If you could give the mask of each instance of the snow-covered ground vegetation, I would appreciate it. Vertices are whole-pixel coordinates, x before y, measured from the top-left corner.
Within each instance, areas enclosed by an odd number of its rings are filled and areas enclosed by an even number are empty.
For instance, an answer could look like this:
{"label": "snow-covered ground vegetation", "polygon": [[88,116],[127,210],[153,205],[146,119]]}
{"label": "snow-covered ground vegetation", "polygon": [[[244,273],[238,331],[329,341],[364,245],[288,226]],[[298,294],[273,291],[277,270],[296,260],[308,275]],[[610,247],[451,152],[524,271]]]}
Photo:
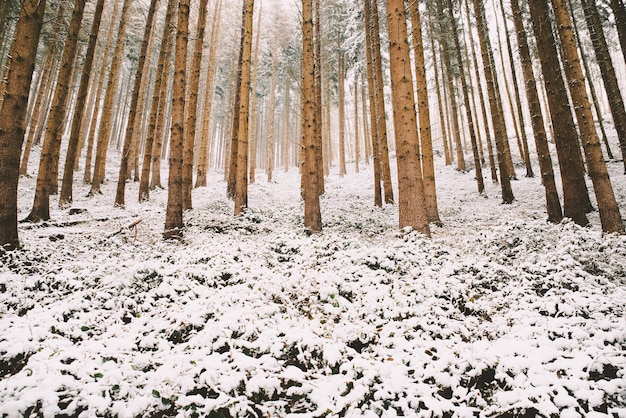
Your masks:
{"label": "snow-covered ground vegetation", "polygon": [[[297,172],[277,173],[274,184],[260,178],[250,189],[250,208],[243,217],[233,218],[221,172],[211,172],[210,187],[194,190],[194,209],[185,215],[187,228],[183,242],[163,242],[162,237],[167,191],[154,191],[150,203],[136,204],[137,184],[128,184],[126,209],[113,208],[114,180],[104,186],[105,194],[88,200],[86,186],[77,187],[73,212],[52,207],[53,222],[19,227],[24,250],[4,255],[0,265],[0,415],[4,417],[36,416],[183,417],[287,416],[548,417],[626,417],[626,237],[601,235],[597,213],[590,214],[592,226],[584,229],[571,223],[547,224],[540,180],[521,177],[513,184],[516,200],[512,205],[501,205],[497,185],[488,184],[487,197],[477,195],[473,175],[438,165],[437,177],[442,227],[433,226],[432,239],[397,229],[397,207],[373,208],[371,170],[329,177],[322,202],[324,229],[320,235],[308,236],[303,231]],[[626,215],[626,187],[619,163],[610,163],[617,197]],[[20,216],[25,217],[31,203],[34,179],[21,179]],[[117,178],[114,166],[108,179]]]}

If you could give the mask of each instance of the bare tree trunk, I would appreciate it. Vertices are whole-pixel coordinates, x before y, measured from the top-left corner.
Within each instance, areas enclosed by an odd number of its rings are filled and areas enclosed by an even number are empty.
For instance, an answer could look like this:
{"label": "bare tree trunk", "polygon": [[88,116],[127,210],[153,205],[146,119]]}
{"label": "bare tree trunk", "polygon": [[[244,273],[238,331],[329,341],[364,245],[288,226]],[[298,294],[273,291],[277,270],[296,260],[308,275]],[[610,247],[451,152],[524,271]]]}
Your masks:
{"label": "bare tree trunk", "polygon": [[169,164],[168,193],[165,226],[163,235],[164,239],[182,239],[184,225],[183,221],[182,190],[183,164],[183,155],[185,103],[185,81],[189,18],[190,0],[179,0],[178,9],[178,18],[176,28],[176,40],[174,70],[174,81],[172,103],[172,112],[171,141]]}
{"label": "bare tree trunk", "polygon": [[345,73],[344,56],[343,51],[340,50],[340,46],[338,46],[338,68],[337,72],[338,88],[338,115],[339,135],[338,139],[339,153],[339,176],[342,177],[346,175],[346,166],[345,143]]}
{"label": "bare tree trunk", "polygon": [[213,102],[214,88],[217,60],[217,50],[218,44],[217,40],[219,35],[221,22],[221,12],[222,0],[217,0],[214,11],[212,28],[211,33],[211,43],[209,47],[208,58],[208,64],[206,84],[206,93],[203,114],[202,136],[199,154],[199,159],[197,169],[195,187],[206,187],[206,176],[209,164],[209,149],[210,129],[211,113]]}
{"label": "bare tree trunk", "polygon": [[367,74],[369,90],[370,115],[371,135],[374,176],[374,205],[382,208],[381,168],[379,144],[380,144],[378,132],[378,113],[379,111],[376,94],[376,78],[374,74],[376,70],[373,61],[373,35],[370,27],[371,17],[371,9],[370,0],[364,0],[364,14],[366,38],[366,48]]}
{"label": "bare tree trunk", "polygon": [[269,95],[270,93],[270,99],[268,115],[267,142],[267,150],[266,167],[267,181],[272,182],[273,171],[274,167],[274,151],[275,121],[276,87],[276,83],[278,59],[278,50],[276,41],[275,40],[272,52],[271,78]]}
{"label": "bare tree trunk", "polygon": [[62,207],[71,204],[73,199],[73,193],[72,193],[74,169],[76,157],[78,150],[79,136],[83,119],[83,111],[86,105],[87,93],[90,81],[98,34],[104,6],[104,0],[98,0],[96,7],[92,24],[91,31],[81,78],[74,115],[72,119],[72,124],[66,159],[65,162],[63,180],[59,201],[59,206]]}
{"label": "bare tree trunk", "polygon": [[405,15],[404,0],[387,0],[387,17],[389,37],[389,48],[393,110],[393,117],[395,129],[398,179],[398,194],[399,228],[409,227],[430,237],[429,222],[424,194],[421,165],[419,157],[419,138],[416,119],[407,25]]}
{"label": "bare tree trunk", "polygon": [[236,110],[239,114],[239,120],[237,136],[237,165],[234,201],[234,215],[241,215],[248,206],[248,158],[249,149],[248,145],[249,131],[250,92],[251,78],[251,63],[253,19],[254,0],[244,0],[243,14],[242,19],[242,54],[240,58],[240,70],[241,78],[239,94],[240,99],[239,106]]}
{"label": "bare tree trunk", "polygon": [[417,2],[412,2],[410,12],[412,28],[412,37],[415,60],[415,68],[418,104],[419,126],[419,140],[421,147],[421,157],[423,172],[424,195],[426,208],[429,222],[441,224],[441,222],[438,211],[435,181],[435,176],[431,129],[430,108],[427,86],[427,82],[425,66],[424,47],[422,35],[422,27],[418,4]]}
{"label": "bare tree trunk", "polygon": [[378,7],[376,1],[371,2],[371,14],[372,48],[372,55],[374,64],[374,68],[376,103],[376,116],[377,134],[379,145],[379,150],[381,165],[381,176],[383,184],[384,197],[385,203],[390,204],[394,203],[393,190],[391,180],[387,134],[386,123],[386,113],[384,99],[384,90],[382,62],[380,43],[380,34],[378,12]]}
{"label": "bare tree trunk", "polygon": [[525,31],[523,23],[522,16],[518,0],[511,0],[511,5],[517,37],[518,48],[520,57],[531,119],[531,121],[541,173],[542,183],[545,189],[548,221],[555,223],[561,222],[563,216],[555,181],[553,167],[545,129],[544,118],[540,103],[539,95],[532,66],[532,61]]}
{"label": "bare tree trunk", "polygon": [[505,145],[508,140],[506,137],[506,131],[501,102],[498,93],[499,89],[497,79],[493,73],[491,51],[491,47],[487,31],[483,5],[481,0],[473,0],[474,11],[477,22],[478,31],[482,54],[484,72],[488,90],[489,101],[494,130],[497,153],[500,172],[500,182],[503,202],[509,204],[513,202],[514,197],[510,182],[511,178],[511,172],[507,166],[507,155]]}
{"label": "bare tree trunk", "polygon": [[[159,113],[163,113],[166,106],[167,87],[169,76],[169,67],[165,64],[171,60],[171,31],[170,27],[174,16],[176,4],[176,0],[169,0],[164,23],[164,28],[161,41],[154,88],[149,119],[148,130],[146,138],[139,191],[139,202],[147,201],[149,198],[149,184],[151,168],[151,163],[154,156],[153,150],[155,135]],[[159,154],[156,158],[160,158]]]}
{"label": "bare tree trunk", "polygon": [[355,163],[355,172],[358,173],[359,171],[360,147],[359,122],[359,103],[358,96],[359,98],[358,89],[359,84],[358,79],[358,74],[354,81],[354,129]]}
{"label": "bare tree trunk", "polygon": [[[473,154],[477,185],[479,194],[484,193],[484,182],[476,135],[476,130],[473,117],[471,112],[470,97],[470,93],[467,84],[465,72],[465,68],[462,61],[462,54],[460,45],[459,36],[454,18],[452,18],[451,23],[452,33],[459,72],[464,100],[464,104]],[[449,12],[451,16],[454,16],[453,9],[452,0],[447,0]]]}
{"label": "bare tree trunk", "polygon": [[577,138],[577,134],[568,100],[566,87],[559,67],[556,46],[549,18],[549,9],[548,0],[528,0],[543,75],[548,97],[548,102],[554,130],[563,187],[564,203],[564,215],[579,225],[587,225],[586,209],[589,199],[582,169],[582,156]]}
{"label": "bare tree trunk", "polygon": [[325,120],[322,105],[322,82],[323,78],[322,51],[321,45],[322,41],[321,30],[320,0],[315,0],[314,7],[314,59],[315,75],[314,79],[315,91],[315,119],[317,122],[315,125],[315,138],[317,154],[316,163],[316,168],[318,176],[318,194],[321,195],[325,192],[325,182],[324,175],[329,171],[323,169],[325,162],[330,163],[330,159],[328,156],[332,154],[330,147],[330,132],[328,135],[328,145],[324,145],[323,134],[324,124],[330,127],[330,113]]}
{"label": "bare tree trunk", "polygon": [[35,1],[31,0],[23,0],[18,22],[16,26],[14,39],[9,52],[9,57],[21,57],[11,63],[7,78],[6,90],[2,107],[0,111],[0,174],[0,252],[13,250],[20,246],[17,225],[17,206],[20,156],[22,143],[24,139],[26,114],[32,77],[35,66],[37,47],[43,22],[46,0]]}
{"label": "bare tree trunk", "polygon": [[148,13],[136,71],[132,94],[129,114],[120,164],[115,201],[115,206],[124,207],[125,203],[125,187],[128,174],[130,154],[138,108],[139,96],[144,73],[149,40],[153,27],[153,22],[158,0],[151,0]]}
{"label": "bare tree trunk", "polygon": [[124,0],[116,44],[111,64],[109,79],[107,85],[103,108],[103,113],[98,136],[93,177],[90,190],[89,195],[101,194],[100,188],[105,176],[106,154],[107,154],[109,141],[113,130],[113,125],[112,121],[115,108],[114,103],[119,81],[119,76],[123,51],[126,37],[126,24],[130,7],[131,0]]}
{"label": "bare tree trunk", "polygon": [[290,151],[291,147],[290,144],[292,136],[291,137],[290,110],[291,80],[291,76],[288,74],[285,75],[284,106],[284,111],[283,148],[283,159],[284,171],[288,173],[290,161]]}
{"label": "bare tree trunk", "polygon": [[316,112],[315,95],[315,67],[313,29],[313,9],[312,0],[302,0],[302,91],[301,96],[302,112],[302,125],[301,132],[304,151],[304,161],[302,174],[303,178],[304,210],[304,225],[306,230],[311,233],[321,232],[322,224],[319,195],[317,157],[317,145],[315,138],[315,125],[320,122],[315,119]]}
{"label": "bare tree trunk", "polygon": [[439,120],[441,130],[443,147],[445,162],[446,165],[451,165],[452,161],[451,153],[448,146],[448,132],[446,128],[446,123],[444,109],[444,104],[443,95],[445,92],[442,93],[440,85],[441,85],[439,68],[437,60],[437,56],[432,27],[432,22],[429,23],[429,35],[432,54],[433,62],[433,69],[435,76],[435,84],[438,108]]}
{"label": "bare tree trunk", "polygon": [[624,224],[615,197],[595,127],[590,105],[585,86],[582,68],[578,54],[576,41],[572,29],[571,20],[564,0],[552,0],[552,3],[562,47],[564,63],[564,68],[569,84],[571,96],[578,122],[590,177],[592,181],[597,201],[603,232],[624,234]]}
{"label": "bare tree trunk", "polygon": [[602,25],[599,19],[597,8],[594,1],[585,0],[581,0],[587,24],[596,56],[596,62],[600,68],[614,123],[617,133],[623,158],[622,158],[626,175],[626,110],[620,91],[612,61],[610,56],[606,39],[602,30]]}
{"label": "bare tree trunk", "polygon": [[250,141],[249,145],[250,149],[249,170],[249,183],[252,184],[256,181],[256,164],[257,154],[256,150],[257,146],[257,117],[257,103],[256,96],[259,61],[259,51],[260,43],[262,7],[261,3],[259,3],[259,10],[255,32],[254,55],[253,61],[254,63],[254,67],[252,77],[252,84],[251,89],[252,93],[250,109],[251,109],[250,118]]}
{"label": "bare tree trunk", "polygon": [[54,167],[59,165],[58,158],[62,134],[63,123],[67,110],[66,106],[72,70],[77,49],[78,36],[85,8],[86,0],[76,0],[64,47],[60,70],[58,78],[51,110],[50,118],[47,125],[40,161],[34,200],[32,209],[26,220],[33,222],[37,222],[50,219],[50,209],[49,204],[52,182],[58,182],[58,178],[52,178]]}
{"label": "bare tree trunk", "polygon": [[366,80],[362,76],[362,82],[360,88],[361,96],[362,116],[364,144],[364,161],[368,166],[370,162],[371,148],[371,142],[370,129],[369,124],[367,118],[368,113],[367,104],[367,97],[365,84]]}

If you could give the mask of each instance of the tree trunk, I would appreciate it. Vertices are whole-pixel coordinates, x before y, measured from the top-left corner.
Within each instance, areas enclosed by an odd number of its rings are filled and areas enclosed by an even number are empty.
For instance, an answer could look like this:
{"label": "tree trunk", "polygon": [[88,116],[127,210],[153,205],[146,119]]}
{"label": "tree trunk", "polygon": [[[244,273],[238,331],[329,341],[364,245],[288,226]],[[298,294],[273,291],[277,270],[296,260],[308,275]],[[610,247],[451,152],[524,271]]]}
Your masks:
{"label": "tree trunk", "polygon": [[369,124],[367,118],[368,113],[367,104],[367,95],[366,90],[365,81],[362,76],[362,82],[360,88],[361,95],[362,117],[363,128],[364,156],[364,161],[368,166],[370,162],[371,148],[371,142],[370,129]]}
{"label": "tree trunk", "polygon": [[410,11],[412,27],[412,37],[414,50],[419,122],[419,138],[421,146],[421,156],[423,171],[423,180],[426,209],[429,221],[434,223],[441,224],[441,222],[438,211],[435,181],[435,176],[430,115],[430,106],[427,87],[427,82],[425,66],[424,47],[421,26],[421,20],[419,12],[419,6],[417,2],[412,2]]}
{"label": "tree trunk", "polygon": [[354,81],[354,135],[355,157],[355,172],[358,173],[359,171],[360,147],[359,122],[359,106],[358,94],[359,96],[358,88],[359,84],[357,75]]}
{"label": "tree trunk", "polygon": [[196,177],[196,182],[195,187],[206,187],[206,176],[209,164],[209,150],[210,128],[211,114],[214,92],[214,88],[217,60],[217,50],[218,44],[217,40],[219,35],[221,22],[221,10],[222,0],[217,0],[214,11],[210,45],[208,55],[208,64],[206,84],[206,92],[203,115],[202,135]]}
{"label": "tree trunk", "polygon": [[283,148],[283,159],[284,171],[288,173],[290,161],[291,138],[290,107],[291,83],[291,77],[289,74],[285,74],[284,107],[284,111]]}
{"label": "tree trunk", "polygon": [[104,0],[98,0],[95,11],[84,64],[83,63],[82,73],[74,115],[72,119],[72,124],[66,159],[65,162],[63,180],[59,201],[59,206],[63,207],[72,203],[73,195],[72,191],[75,161],[78,150],[79,136],[83,122],[83,112],[86,105],[87,93],[90,81],[98,34],[104,6]]}
{"label": "tree trunk", "polygon": [[598,11],[594,1],[585,0],[581,0],[587,24],[590,34],[596,57],[596,62],[600,68],[614,123],[617,133],[623,158],[622,158],[626,175],[626,111],[609,51],[606,39],[603,32],[601,23],[598,15]]}
{"label": "tree trunk", "polygon": [[301,96],[302,114],[301,142],[304,152],[304,157],[302,174],[303,178],[304,212],[304,227],[310,233],[315,233],[321,231],[322,227],[319,193],[317,166],[317,149],[318,145],[315,139],[315,125],[320,122],[315,119],[316,112],[315,97],[315,58],[313,32],[313,7],[312,0],[302,0],[302,91]]}
{"label": "tree trunk", "polygon": [[576,130],[568,100],[566,87],[559,67],[556,46],[549,18],[549,9],[548,0],[529,0],[529,4],[542,71],[547,92],[548,100],[557,149],[563,187],[564,203],[564,215],[579,225],[587,226],[586,207],[589,200],[581,164],[582,158]]}
{"label": "tree trunk", "polygon": [[370,116],[372,150],[374,178],[374,206],[382,207],[381,173],[380,150],[380,143],[378,131],[379,126],[378,117],[379,112],[376,93],[376,78],[374,74],[376,70],[373,61],[373,38],[370,24],[371,20],[371,9],[370,0],[364,0],[364,14],[366,38],[366,48],[367,74],[369,90]]}
{"label": "tree trunk", "polygon": [[416,119],[408,35],[405,13],[404,0],[387,0],[387,18],[389,38],[389,46],[393,116],[395,130],[398,178],[398,197],[399,225],[401,229],[409,227],[430,237],[429,221],[426,207],[419,154],[419,140]]}
{"label": "tree trunk", "polygon": [[130,154],[138,108],[139,96],[142,83],[142,79],[145,71],[146,58],[150,35],[153,28],[153,22],[158,0],[151,0],[149,8],[136,72],[133,87],[129,114],[120,164],[115,201],[115,206],[124,207],[125,203],[125,187],[128,174]]}
{"label": "tree trunk", "polygon": [[537,89],[535,78],[532,66],[532,61],[525,31],[523,23],[522,16],[518,0],[511,0],[511,6],[517,38],[518,47],[530,113],[532,126],[541,174],[542,182],[545,189],[548,221],[555,223],[561,222],[563,216],[555,181],[553,167],[545,129],[544,118]]}
{"label": "tree trunk", "polygon": [[165,17],[164,26],[160,47],[156,73],[156,77],[153,94],[149,119],[148,129],[146,137],[139,191],[139,202],[143,202],[149,200],[149,184],[154,142],[159,113],[164,111],[166,104],[166,99],[169,70],[169,66],[165,64],[171,60],[171,42],[170,29],[175,11],[176,4],[176,0],[169,0]]}
{"label": "tree trunk", "polygon": [[248,165],[249,149],[248,145],[249,131],[250,94],[251,76],[251,63],[253,19],[254,0],[244,0],[242,23],[242,54],[240,58],[240,86],[239,95],[240,99],[239,106],[236,110],[239,114],[239,119],[236,145],[238,146],[237,159],[236,178],[234,200],[234,215],[241,215],[248,206]]}
{"label": "tree trunk", "polygon": [[376,119],[377,133],[381,166],[381,176],[383,184],[384,200],[386,204],[393,204],[394,200],[389,160],[389,155],[386,124],[386,114],[384,98],[384,91],[383,74],[380,41],[380,34],[377,2],[373,1],[370,8],[371,24],[372,54],[374,66],[375,89],[376,99]]}
{"label": "tree trunk", "polygon": [[460,137],[459,115],[456,94],[456,89],[454,85],[454,71],[452,64],[451,57],[453,53],[452,47],[448,38],[446,30],[452,25],[452,21],[455,17],[451,14],[450,21],[446,20],[444,12],[444,5],[443,0],[437,0],[437,13],[438,19],[441,25],[445,25],[445,29],[441,28],[440,42],[442,47],[441,54],[444,69],[446,73],[449,83],[448,87],[450,92],[449,97],[451,109],[449,116],[452,122],[452,136],[455,144],[457,163],[457,169],[465,172],[466,168],[463,149]]}
{"label": "tree trunk", "polygon": [[117,40],[111,64],[109,80],[107,84],[103,108],[103,113],[98,132],[98,136],[93,174],[89,195],[101,194],[100,188],[105,176],[106,157],[110,138],[113,130],[113,125],[112,121],[115,108],[114,104],[119,82],[119,76],[126,35],[126,26],[131,0],[124,0],[122,8],[122,14],[118,30]]}
{"label": "tree trunk", "polygon": [[13,250],[19,247],[19,241],[17,225],[17,205],[20,156],[25,132],[25,121],[27,110],[29,94],[35,64],[38,43],[43,22],[46,0],[35,1],[29,0],[23,0],[18,22],[15,30],[14,39],[9,52],[9,56],[14,58],[10,66],[3,103],[0,109],[0,252]]}
{"label": "tree trunk", "polygon": [[[318,194],[321,195],[325,192],[325,181],[324,176],[329,171],[324,169],[324,163],[330,164],[330,158],[327,156],[331,155],[330,143],[326,145],[324,144],[323,133],[324,125],[330,126],[330,113],[325,119],[322,107],[322,82],[323,78],[322,51],[321,19],[320,6],[321,0],[315,0],[314,7],[314,59],[315,75],[314,79],[315,91],[315,111],[316,113],[314,118],[317,122],[315,125],[315,138],[317,155],[316,162],[316,169],[318,177]],[[328,141],[330,141],[330,133],[328,133]]]}
{"label": "tree trunk", "polygon": [[615,24],[617,31],[622,53],[626,63],[626,8],[623,0],[610,0],[610,6],[613,12],[615,19]]}
{"label": "tree trunk", "polygon": [[254,67],[252,77],[252,84],[251,89],[252,93],[250,109],[250,141],[249,145],[250,149],[249,170],[249,183],[252,184],[256,181],[256,164],[257,154],[256,150],[257,146],[257,109],[256,92],[257,86],[259,63],[260,35],[262,9],[262,5],[260,3],[255,32],[254,59],[253,57]]}
{"label": "tree trunk", "polygon": [[272,53],[271,78],[269,95],[270,93],[270,99],[268,115],[267,142],[267,150],[266,167],[267,181],[272,182],[273,171],[274,167],[274,150],[275,122],[276,88],[276,83],[278,59],[278,49],[275,41]]}
{"label": "tree trunk", "polygon": [[[484,182],[481,163],[479,154],[474,121],[471,111],[470,98],[470,93],[467,84],[465,72],[465,68],[462,61],[462,54],[460,45],[459,36],[454,18],[452,18],[450,27],[451,27],[457,61],[463,94],[464,100],[464,104],[472,148],[478,192],[481,195],[484,191]],[[449,13],[452,17],[454,16],[453,9],[452,0],[447,0]]]}
{"label": "tree trunk", "polygon": [[571,20],[564,0],[552,0],[552,3],[562,47],[564,63],[564,68],[569,84],[571,96],[578,122],[589,173],[592,181],[596,197],[603,231],[609,233],[617,232],[624,234],[624,224],[615,197],[595,127],[590,105],[585,86],[583,73],[572,28]]}
{"label": "tree trunk", "polygon": [[339,160],[339,176],[342,177],[346,175],[346,166],[345,143],[345,74],[344,55],[339,46],[338,47],[339,50],[338,55],[338,68],[337,72],[338,88],[338,124],[339,128],[338,132]]}
{"label": "tree trunk", "polygon": [[429,34],[433,63],[433,69],[435,77],[435,84],[437,99],[439,119],[445,162],[446,165],[451,165],[452,161],[451,153],[448,147],[448,131],[446,128],[446,122],[444,108],[444,102],[443,95],[441,87],[440,74],[438,63],[436,50],[432,28],[432,20],[429,25]]}
{"label": "tree trunk", "polygon": [[514,197],[510,182],[511,178],[511,173],[507,165],[507,156],[505,144],[508,140],[506,136],[506,131],[504,117],[502,113],[502,107],[498,92],[499,90],[498,81],[493,72],[491,49],[485,19],[484,8],[481,0],[473,0],[474,11],[477,24],[483,64],[488,93],[492,121],[494,132],[500,172],[500,182],[503,202],[509,204],[513,202]]}
{"label": "tree trunk", "polygon": [[188,35],[190,0],[179,0],[178,9],[178,16],[176,28],[176,35],[174,69],[174,80],[172,102],[172,117],[169,164],[168,193],[165,226],[163,235],[164,239],[182,239],[183,231],[182,179],[183,175],[183,150],[185,117],[185,81]]}
{"label": "tree trunk", "polygon": [[32,223],[50,219],[49,197],[51,193],[52,182],[58,182],[58,178],[52,176],[55,171],[54,167],[59,165],[58,156],[62,138],[63,122],[66,116],[69,85],[77,49],[78,36],[85,8],[86,0],[76,0],[70,24],[66,38],[61,63],[61,68],[59,73],[50,115],[46,130],[40,161],[34,200],[32,210],[26,219]]}

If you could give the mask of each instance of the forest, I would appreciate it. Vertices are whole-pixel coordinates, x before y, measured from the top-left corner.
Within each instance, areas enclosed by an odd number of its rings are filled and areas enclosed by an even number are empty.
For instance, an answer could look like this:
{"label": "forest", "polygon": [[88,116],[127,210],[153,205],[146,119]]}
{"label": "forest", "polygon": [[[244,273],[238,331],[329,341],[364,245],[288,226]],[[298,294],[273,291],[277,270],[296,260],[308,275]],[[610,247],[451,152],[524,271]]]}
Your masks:
{"label": "forest", "polygon": [[626,4],[619,0],[0,0],[0,416],[5,417],[268,417],[377,416],[452,417],[626,417],[626,190]]}

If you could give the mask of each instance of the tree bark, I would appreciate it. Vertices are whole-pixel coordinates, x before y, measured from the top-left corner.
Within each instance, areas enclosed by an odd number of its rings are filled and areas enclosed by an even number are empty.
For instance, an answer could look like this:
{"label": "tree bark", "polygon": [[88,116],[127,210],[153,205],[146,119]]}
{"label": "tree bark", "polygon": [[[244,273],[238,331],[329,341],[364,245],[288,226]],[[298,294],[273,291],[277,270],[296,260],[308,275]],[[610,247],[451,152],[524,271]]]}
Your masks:
{"label": "tree bark", "polygon": [[625,173],[626,175],[626,110],[620,90],[611,57],[608,48],[607,42],[602,29],[602,25],[599,18],[597,8],[594,1],[586,0],[581,0],[587,24],[590,34],[596,57],[596,62],[600,68],[615,128],[618,136]]}
{"label": "tree bark", "polygon": [[46,130],[40,161],[34,200],[32,209],[26,220],[33,222],[37,222],[50,219],[50,206],[49,202],[53,182],[58,182],[58,176],[51,177],[55,171],[55,167],[59,164],[58,157],[63,131],[63,122],[66,116],[68,91],[77,49],[78,36],[85,8],[86,0],[76,0],[64,47],[62,59],[50,115]]}
{"label": "tree bark", "polygon": [[302,0],[302,87],[301,98],[302,112],[301,143],[304,150],[304,157],[302,174],[303,178],[304,214],[304,228],[310,233],[320,232],[322,228],[322,222],[320,205],[317,166],[317,149],[318,145],[315,139],[315,125],[319,123],[315,118],[315,67],[313,29],[313,7],[312,0]]}
{"label": "tree bark", "polygon": [[187,55],[190,0],[179,0],[178,7],[178,16],[176,28],[175,58],[174,65],[174,79],[172,103],[172,119],[169,163],[168,196],[164,231],[163,235],[164,239],[180,239],[183,235],[182,174],[183,168],[183,150],[185,118],[185,87],[186,59]]}
{"label": "tree bark", "polygon": [[122,14],[118,30],[117,40],[111,64],[110,75],[107,84],[103,108],[103,113],[98,136],[93,174],[89,196],[97,194],[101,194],[101,185],[104,180],[105,172],[106,158],[109,142],[113,128],[113,116],[115,109],[114,103],[119,81],[119,76],[126,35],[126,26],[131,0],[124,0],[122,8]]}
{"label": "tree bark", "polygon": [[[473,0],[474,11],[477,22],[484,72],[487,86],[491,115],[495,138],[500,173],[500,182],[503,202],[509,204],[513,202],[514,197],[510,182],[511,178],[511,174],[507,162],[507,154],[505,144],[508,140],[506,136],[506,130],[499,93],[498,81],[493,72],[491,49],[486,25],[483,5],[481,0]],[[510,153],[508,158],[510,161]]]}
{"label": "tree bark", "polygon": [[9,53],[12,60],[8,74],[5,94],[0,113],[0,252],[13,250],[20,247],[17,225],[17,194],[19,175],[20,154],[25,132],[25,121],[27,110],[29,94],[34,70],[38,43],[43,22],[46,0],[24,0],[22,6]]}
{"label": "tree bark", "polygon": [[552,0],[553,7],[562,48],[564,61],[564,68],[568,81],[572,100],[577,118],[588,169],[593,185],[596,197],[603,231],[609,233],[624,233],[624,224],[615,197],[595,127],[590,105],[586,90],[582,68],[578,54],[576,41],[573,34],[571,20],[564,0]]}
{"label": "tree bark", "polygon": [[566,88],[559,66],[554,64],[558,62],[556,45],[549,17],[549,5],[547,0],[528,0],[543,75],[546,88],[560,167],[563,186],[564,204],[564,216],[573,220],[576,224],[584,226],[588,224],[586,209],[589,200],[582,168],[582,157],[572,114],[569,105]]}
{"label": "tree bark", "polygon": [[563,215],[555,180],[554,175],[553,165],[546,134],[543,114],[532,65],[532,60],[518,0],[511,0],[511,5],[514,22],[519,53],[522,66],[522,70],[531,118],[531,124],[534,136],[542,182],[545,190],[548,221],[555,223],[561,222]]}
{"label": "tree bark", "polygon": [[239,122],[236,142],[238,147],[237,158],[236,178],[234,198],[234,215],[241,215],[248,206],[248,167],[249,147],[248,148],[249,130],[250,95],[251,77],[251,63],[253,18],[254,0],[244,0],[243,14],[242,19],[242,54],[240,60],[240,68],[241,78],[239,95],[240,99],[239,106],[236,110],[239,114]]}
{"label": "tree bark", "polygon": [[393,117],[395,130],[398,178],[398,194],[399,228],[409,227],[430,237],[429,221],[427,216],[419,153],[419,140],[417,127],[408,35],[405,13],[404,0],[387,0],[387,20],[388,26],[392,100],[393,104]]}
{"label": "tree bark", "polygon": [[64,170],[63,180],[59,200],[59,206],[63,207],[72,203],[73,197],[72,191],[75,161],[78,150],[79,138],[81,127],[83,123],[83,112],[86,105],[87,92],[91,78],[91,74],[93,67],[97,39],[105,0],[98,0],[95,11],[85,58],[85,62],[83,65],[82,73],[74,115],[72,119],[72,124]]}

